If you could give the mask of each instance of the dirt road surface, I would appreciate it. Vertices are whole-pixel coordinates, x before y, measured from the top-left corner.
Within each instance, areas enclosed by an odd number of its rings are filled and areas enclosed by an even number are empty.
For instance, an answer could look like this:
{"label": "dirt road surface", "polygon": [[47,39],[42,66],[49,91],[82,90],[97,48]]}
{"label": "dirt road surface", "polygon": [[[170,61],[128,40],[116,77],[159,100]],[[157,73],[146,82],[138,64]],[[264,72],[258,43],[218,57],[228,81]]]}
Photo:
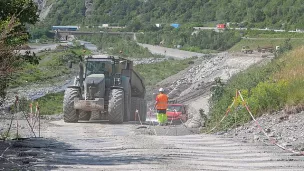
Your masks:
{"label": "dirt road surface", "polygon": [[[47,50],[55,50],[58,45],[59,44],[43,44],[39,45],[30,45],[31,50],[30,48],[29,50],[30,52],[39,53],[40,51]],[[22,54],[24,54],[26,53],[24,52],[28,50],[20,50],[21,55]]]}
{"label": "dirt road surface", "polygon": [[171,57],[179,59],[183,59],[188,58],[195,56],[200,57],[205,55],[205,54],[193,52],[186,51],[175,49],[169,48],[158,46],[146,44],[137,43],[143,47],[148,48],[150,52],[154,54],[163,55],[167,57]]}
{"label": "dirt road surface", "polygon": [[22,168],[29,170],[72,170],[101,170],[105,171],[128,170],[170,170],[174,171],[181,170],[232,171],[299,171],[303,169],[304,165],[304,157],[291,154],[273,146],[236,139],[229,138],[217,135],[197,134],[199,130],[193,129],[187,129],[183,125],[155,126],[150,123],[142,126],[138,123],[131,122],[120,125],[112,125],[105,121],[97,122],[65,123],[61,120],[47,122],[43,122],[43,129],[41,133],[42,138],[34,138],[21,141],[13,142],[9,150],[5,151],[6,146],[0,146],[1,153],[0,160],[0,170],[17,170]]}
{"label": "dirt road surface", "polygon": [[[158,135],[147,135],[148,131],[154,132],[154,127],[137,129],[139,125],[127,123],[120,125],[111,125],[106,123],[84,123],[68,124],[61,121],[52,121],[47,129],[41,133],[44,137],[49,139],[40,139],[24,141],[18,145],[23,147],[27,146],[32,147],[29,151],[33,154],[39,154],[36,161],[31,168],[38,170],[113,170],[170,170],[174,171],[181,170],[196,170],[247,171],[253,170],[268,171],[278,171],[289,170],[300,171],[304,166],[303,157],[292,156],[274,147],[261,144],[252,144],[239,142],[232,139],[222,138],[218,136],[201,134],[202,135],[195,135],[173,136],[176,132],[181,133],[185,131],[181,126],[173,127],[155,127]],[[164,136],[168,129],[170,133]],[[25,154],[28,152],[23,148]]]}

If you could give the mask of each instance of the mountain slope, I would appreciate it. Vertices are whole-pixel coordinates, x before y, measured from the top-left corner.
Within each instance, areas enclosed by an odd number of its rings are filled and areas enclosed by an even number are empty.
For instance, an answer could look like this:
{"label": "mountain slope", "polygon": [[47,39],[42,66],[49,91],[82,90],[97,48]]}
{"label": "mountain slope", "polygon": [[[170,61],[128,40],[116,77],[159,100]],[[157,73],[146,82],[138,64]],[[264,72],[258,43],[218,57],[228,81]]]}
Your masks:
{"label": "mountain slope", "polygon": [[[201,24],[205,22],[215,21],[220,22],[244,22],[244,26],[255,24],[252,26],[265,27],[272,27],[280,28],[289,27],[290,29],[299,28],[304,28],[304,13],[303,15],[304,6],[301,0],[224,0],[226,1],[218,0],[93,0],[75,0],[71,1],[65,0],[57,0],[46,19],[49,24],[58,24],[67,25],[72,24],[83,25],[98,25],[104,23],[114,23],[124,25],[128,25],[131,20],[138,20],[144,23],[168,23],[173,22],[186,23],[193,22]],[[54,1],[52,0],[38,0],[41,1]]]}

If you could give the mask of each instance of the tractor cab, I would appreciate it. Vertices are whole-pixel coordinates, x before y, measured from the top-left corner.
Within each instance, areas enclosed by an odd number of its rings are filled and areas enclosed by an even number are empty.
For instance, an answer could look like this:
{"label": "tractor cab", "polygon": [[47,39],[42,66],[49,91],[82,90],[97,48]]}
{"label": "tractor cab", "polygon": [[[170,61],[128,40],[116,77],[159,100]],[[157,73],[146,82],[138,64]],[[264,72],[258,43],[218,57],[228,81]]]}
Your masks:
{"label": "tractor cab", "polygon": [[105,74],[106,77],[108,77],[112,75],[114,73],[112,73],[114,65],[112,64],[114,64],[113,60],[109,59],[88,59],[86,60],[85,69],[85,77],[86,77],[92,74]]}

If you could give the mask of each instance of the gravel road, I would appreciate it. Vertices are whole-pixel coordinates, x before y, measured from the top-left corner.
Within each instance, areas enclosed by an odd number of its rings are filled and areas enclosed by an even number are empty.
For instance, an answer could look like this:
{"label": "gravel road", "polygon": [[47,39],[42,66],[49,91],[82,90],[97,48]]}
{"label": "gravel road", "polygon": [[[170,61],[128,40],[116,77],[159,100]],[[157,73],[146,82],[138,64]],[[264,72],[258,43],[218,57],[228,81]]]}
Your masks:
{"label": "gravel road", "polygon": [[188,58],[195,56],[200,57],[205,56],[205,54],[193,52],[186,51],[170,48],[169,48],[158,46],[146,44],[137,43],[141,46],[149,49],[150,52],[154,54],[163,55],[167,57],[171,57],[179,59],[183,59]]}
{"label": "gravel road", "polygon": [[[219,137],[214,135],[199,134],[171,136],[164,136],[148,135],[143,133],[145,128],[138,129],[139,125],[132,123],[126,123],[122,125],[111,125],[106,122],[102,123],[84,123],[68,124],[61,120],[50,122],[47,129],[42,132],[42,136],[47,139],[32,139],[15,143],[14,148],[18,151],[17,155],[24,157],[21,161],[30,163],[27,168],[35,170],[102,170],[106,171],[117,170],[170,170],[174,171],[179,170],[195,170],[248,171],[252,170],[259,171],[298,171],[302,170],[304,166],[303,157],[299,156],[293,156],[273,146],[268,146],[263,144],[245,143],[232,139]],[[163,127],[155,127],[157,132],[170,129],[175,133],[175,129],[179,132],[183,132],[180,126],[170,128],[167,126]],[[149,127],[154,133],[154,126]],[[12,153],[8,157],[12,158]]]}
{"label": "gravel road", "polygon": [[[39,53],[40,51],[47,50],[55,50],[58,45],[59,44],[43,44],[39,45],[30,45],[30,49],[31,47],[30,51],[35,53]],[[22,54],[26,53],[24,52],[28,50],[26,50],[20,50],[20,53]]]}

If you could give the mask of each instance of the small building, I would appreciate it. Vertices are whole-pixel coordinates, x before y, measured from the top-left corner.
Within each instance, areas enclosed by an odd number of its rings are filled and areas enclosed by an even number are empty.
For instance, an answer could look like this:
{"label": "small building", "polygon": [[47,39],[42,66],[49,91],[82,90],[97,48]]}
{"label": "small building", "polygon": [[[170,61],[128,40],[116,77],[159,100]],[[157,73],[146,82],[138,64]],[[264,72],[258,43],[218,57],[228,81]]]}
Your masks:
{"label": "small building", "polygon": [[161,24],[155,24],[156,27],[160,28],[161,26]]}
{"label": "small building", "polygon": [[68,31],[76,31],[80,29],[80,27],[78,26],[52,26],[52,30]]}

